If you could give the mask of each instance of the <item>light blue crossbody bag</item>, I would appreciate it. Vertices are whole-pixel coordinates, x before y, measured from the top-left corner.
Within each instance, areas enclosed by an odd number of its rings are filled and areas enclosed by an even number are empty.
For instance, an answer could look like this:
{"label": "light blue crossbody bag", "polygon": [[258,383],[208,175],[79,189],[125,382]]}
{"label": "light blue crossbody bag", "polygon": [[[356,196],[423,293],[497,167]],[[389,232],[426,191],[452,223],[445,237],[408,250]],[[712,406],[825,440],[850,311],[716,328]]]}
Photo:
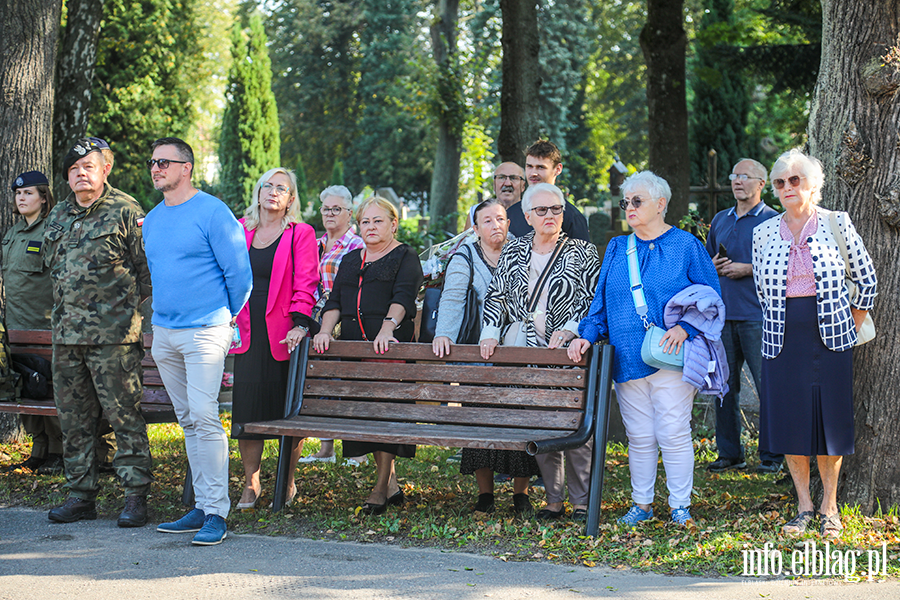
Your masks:
{"label": "light blue crossbody bag", "polygon": [[680,350],[676,353],[670,354],[665,352],[663,347],[658,344],[667,331],[647,320],[648,309],[643,290],[636,251],[636,234],[631,234],[628,239],[626,252],[632,296],[636,312],[641,319],[645,328],[645,337],[642,344],[641,357],[646,364],[654,368],[678,371],[683,371],[684,356]]}

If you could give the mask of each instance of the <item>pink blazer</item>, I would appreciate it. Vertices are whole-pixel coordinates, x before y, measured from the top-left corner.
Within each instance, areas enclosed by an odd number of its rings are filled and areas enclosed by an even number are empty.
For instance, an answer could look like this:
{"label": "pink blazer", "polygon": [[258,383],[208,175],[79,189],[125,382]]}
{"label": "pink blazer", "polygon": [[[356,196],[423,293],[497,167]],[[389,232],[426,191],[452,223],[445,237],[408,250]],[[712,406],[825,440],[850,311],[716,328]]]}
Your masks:
{"label": "pink blazer", "polygon": [[[315,302],[315,294],[320,280],[317,242],[313,228],[306,223],[289,224],[276,247],[265,315],[271,353],[276,360],[286,361],[289,357],[286,345],[280,343],[293,326],[292,311],[310,315]],[[249,349],[251,339],[249,301],[236,318],[241,337],[241,346],[231,350],[232,355],[244,353]],[[256,230],[249,231],[244,227],[248,252],[253,240]],[[240,219],[242,226],[245,219]]]}

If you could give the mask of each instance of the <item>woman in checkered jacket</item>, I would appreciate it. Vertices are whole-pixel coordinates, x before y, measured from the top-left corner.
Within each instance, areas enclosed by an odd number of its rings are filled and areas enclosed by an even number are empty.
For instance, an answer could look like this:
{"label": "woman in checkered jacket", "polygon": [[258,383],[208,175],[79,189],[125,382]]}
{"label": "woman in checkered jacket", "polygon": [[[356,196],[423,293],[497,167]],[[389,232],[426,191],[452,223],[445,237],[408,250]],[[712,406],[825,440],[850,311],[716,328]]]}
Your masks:
{"label": "woman in checkered jacket", "polygon": [[[764,312],[762,353],[763,361],[760,395],[760,448],[784,454],[799,497],[798,515],[782,527],[786,534],[804,533],[816,513],[809,491],[809,456],[816,456],[825,492],[819,509],[821,535],[836,538],[842,529],[836,501],[836,490],[842,456],[854,453],[852,348],[857,342],[857,333],[876,295],[876,270],[847,213],[834,213],[818,206],[824,177],[821,162],[795,149],[781,155],[771,170],[771,182],[785,212],[758,225],[753,233],[753,272],[758,296]],[[845,282],[847,275],[858,285],[859,294],[851,301]],[[846,265],[834,229],[845,241],[850,265]]]}

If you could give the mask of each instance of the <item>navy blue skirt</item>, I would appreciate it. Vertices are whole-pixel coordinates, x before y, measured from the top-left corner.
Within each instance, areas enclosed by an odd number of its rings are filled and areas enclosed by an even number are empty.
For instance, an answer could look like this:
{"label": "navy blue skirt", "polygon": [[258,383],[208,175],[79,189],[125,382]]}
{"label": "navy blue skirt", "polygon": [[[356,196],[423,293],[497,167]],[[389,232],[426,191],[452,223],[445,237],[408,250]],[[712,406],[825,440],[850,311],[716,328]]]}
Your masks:
{"label": "navy blue skirt", "polygon": [[818,328],[815,297],[787,298],[783,349],[775,359],[763,359],[760,396],[760,447],[774,453],[807,456],[825,455],[832,456],[854,454],[854,437],[852,349],[841,352],[830,351],[822,342]]}

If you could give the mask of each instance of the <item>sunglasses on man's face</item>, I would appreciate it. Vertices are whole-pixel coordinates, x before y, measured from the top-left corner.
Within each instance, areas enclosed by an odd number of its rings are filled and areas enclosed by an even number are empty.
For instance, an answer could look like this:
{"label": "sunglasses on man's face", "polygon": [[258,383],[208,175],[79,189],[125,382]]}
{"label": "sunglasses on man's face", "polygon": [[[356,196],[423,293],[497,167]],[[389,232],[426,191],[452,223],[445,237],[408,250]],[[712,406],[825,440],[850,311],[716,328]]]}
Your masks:
{"label": "sunglasses on man's face", "polygon": [[[794,188],[800,184],[800,180],[806,178],[802,176],[795,175],[787,178],[787,182]],[[773,179],[772,182],[775,188],[779,190],[783,188],[786,180],[778,178],[780,179]]]}
{"label": "sunglasses on man's face", "polygon": [[154,164],[157,165],[160,170],[166,170],[172,163],[179,164],[185,164],[189,161],[182,161],[166,159],[148,159],[147,164],[148,168],[152,168]]}
{"label": "sunglasses on man's face", "polygon": [[547,212],[549,211],[555,216],[561,215],[564,209],[563,205],[555,205],[550,207],[546,206],[533,207],[531,210],[537,215],[541,217],[546,216]]}

